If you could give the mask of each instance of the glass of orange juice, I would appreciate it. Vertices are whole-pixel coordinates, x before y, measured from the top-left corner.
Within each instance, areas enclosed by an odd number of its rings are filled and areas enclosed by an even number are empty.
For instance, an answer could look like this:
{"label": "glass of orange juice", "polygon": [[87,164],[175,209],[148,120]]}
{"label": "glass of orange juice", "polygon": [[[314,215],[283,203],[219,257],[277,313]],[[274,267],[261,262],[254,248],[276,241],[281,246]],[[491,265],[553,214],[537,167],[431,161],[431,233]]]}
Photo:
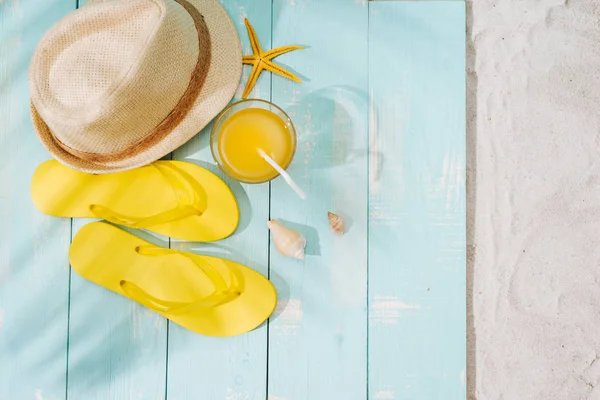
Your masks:
{"label": "glass of orange juice", "polygon": [[260,148],[285,170],[290,164],[296,149],[296,133],[291,120],[281,108],[267,101],[256,99],[238,101],[224,110],[216,119],[213,125],[210,138],[211,152],[219,167],[229,176],[239,181],[247,183],[261,183],[270,181],[280,174],[260,156],[258,149]]}

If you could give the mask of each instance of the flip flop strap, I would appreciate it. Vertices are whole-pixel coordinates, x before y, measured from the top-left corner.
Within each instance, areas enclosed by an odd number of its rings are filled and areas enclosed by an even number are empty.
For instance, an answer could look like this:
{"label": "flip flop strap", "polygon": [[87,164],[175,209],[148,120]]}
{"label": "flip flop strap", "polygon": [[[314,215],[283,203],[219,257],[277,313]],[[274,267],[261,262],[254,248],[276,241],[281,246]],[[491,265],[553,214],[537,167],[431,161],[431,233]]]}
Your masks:
{"label": "flip flop strap", "polygon": [[191,177],[186,173],[173,166],[167,162],[156,162],[149,165],[158,170],[163,178],[169,185],[177,198],[178,204],[175,208],[164,212],[141,218],[129,216],[115,211],[101,205],[95,204],[90,205],[90,210],[96,217],[101,218],[114,223],[132,228],[148,228],[152,226],[175,221],[195,215],[201,216],[206,208],[205,199],[202,187]]}
{"label": "flip flop strap", "polygon": [[230,285],[226,284],[224,279],[212,265],[204,259],[202,263],[200,263],[188,253],[163,248],[151,245],[146,246],[138,246],[135,250],[138,254],[146,256],[168,256],[173,255],[182,256],[191,261],[208,277],[215,287],[213,293],[203,298],[190,302],[176,302],[161,300],[151,295],[132,282],[121,280],[120,287],[128,297],[155,311],[175,315],[179,315],[188,313],[203,309],[215,307],[233,300],[241,294],[244,288],[244,277],[235,265],[227,265],[230,275]]}

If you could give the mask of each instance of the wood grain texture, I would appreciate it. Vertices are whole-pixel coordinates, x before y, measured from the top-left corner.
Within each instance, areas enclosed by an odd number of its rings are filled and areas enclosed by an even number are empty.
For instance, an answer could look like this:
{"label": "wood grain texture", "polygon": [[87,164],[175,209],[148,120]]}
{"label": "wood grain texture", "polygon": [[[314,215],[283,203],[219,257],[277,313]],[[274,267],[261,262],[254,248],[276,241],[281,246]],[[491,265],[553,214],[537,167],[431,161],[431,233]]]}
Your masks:
{"label": "wood grain texture", "polygon": [[[267,323],[242,336],[227,338],[216,338],[204,337],[169,323],[168,400],[201,399],[262,400],[266,398],[267,363]],[[269,213],[269,185],[253,185],[241,184],[225,176],[217,167],[210,152],[209,143],[211,124],[174,154],[174,159],[196,163],[212,171],[224,179],[233,191],[238,201],[241,217],[239,229],[230,238],[214,243],[196,243],[172,242],[172,248],[227,258],[252,268],[268,277],[268,232],[266,226]],[[264,48],[269,48],[271,33],[271,0],[223,0],[222,3],[235,23],[242,41],[244,54],[250,54],[251,50],[244,22],[246,17],[250,20]],[[268,74],[262,74],[250,97],[270,100],[270,78]],[[242,80],[234,101],[239,100],[251,68],[245,66]]]}
{"label": "wood grain texture", "polygon": [[465,7],[463,2],[431,2],[370,3],[369,60],[370,122],[369,243],[369,397],[375,399],[455,400],[465,398],[465,340],[466,336],[465,235]]}
{"label": "wood grain texture", "polygon": [[[68,375],[67,398],[74,400],[87,400],[164,399],[166,386],[165,376],[167,351],[167,322],[163,317],[137,303],[86,280],[78,275],[75,271],[71,271],[68,356]],[[168,247],[169,239],[138,230],[130,230],[131,233],[163,247]],[[92,221],[87,219],[72,219],[72,238],[82,226]],[[82,6],[88,1],[80,0],[78,6]]]}
{"label": "wood grain texture", "polygon": [[[68,399],[77,400],[126,400],[138,398],[147,399],[163,399],[165,392],[166,348],[167,344],[167,321],[161,316],[135,302],[88,281],[73,271],[71,272],[68,374]],[[140,230],[131,230],[130,232],[160,246],[168,247],[168,239],[158,238]],[[73,236],[82,226],[93,220],[81,219],[73,219]]]}
{"label": "wood grain texture", "polygon": [[[70,308],[67,399],[76,400],[121,400],[138,398],[145,399],[164,399],[166,383],[165,379],[167,336],[167,322],[163,317],[130,300],[86,280],[72,270],[70,290]],[[130,232],[158,245],[168,247],[168,238],[163,238],[138,230],[131,230]],[[72,237],[84,225],[94,220],[80,219],[73,219],[72,228]],[[80,0],[78,6],[82,6],[88,1]]]}
{"label": "wood grain texture", "polygon": [[[306,49],[292,52],[276,59],[281,65],[288,66],[304,79],[302,85],[273,76],[273,102],[284,108],[294,122],[298,137],[297,151],[289,172],[307,194],[307,200],[303,201],[279,178],[272,182],[271,217],[303,233],[308,239],[305,262],[285,258],[271,245],[271,277],[279,277],[289,288],[270,325],[269,350],[269,399],[311,399],[366,399],[366,340],[367,168],[368,122],[367,79],[367,49],[368,7],[365,1],[311,0],[274,1],[273,30],[274,46],[291,45],[307,45]],[[335,236],[329,230],[327,210],[345,216],[349,229],[344,236]]]}
{"label": "wood grain texture", "polygon": [[67,255],[70,233],[70,220],[56,219],[40,214],[34,207],[29,197],[29,187],[32,174],[38,164],[49,157],[37,139],[30,121],[27,70],[30,58],[39,39],[52,24],[75,7],[75,3],[62,0],[41,0],[34,3],[15,0],[0,1],[0,144],[0,269],[0,399],[7,400],[44,398],[61,399],[65,397],[68,292],[69,274]]}
{"label": "wood grain texture", "polygon": [[[269,185],[243,185],[224,177],[241,205],[241,227],[231,238],[212,244],[178,242],[139,231],[132,232],[158,245],[229,258],[268,275],[278,291],[279,303],[270,323],[242,336],[220,339],[204,337],[183,329],[135,303],[69,273],[67,256],[71,232],[71,221],[41,215],[32,206],[28,190],[34,168],[49,157],[33,133],[28,112],[27,65],[36,42],[52,24],[75,7],[74,0],[39,0],[35,5],[13,0],[0,1],[0,116],[3,122],[0,132],[0,360],[0,400],[110,399],[268,400],[374,399],[455,400],[465,398],[465,216],[464,3],[458,1],[368,2],[361,0],[221,0],[238,28],[245,54],[251,53],[243,18],[250,19],[264,48],[297,44],[309,46],[274,60],[304,79],[301,85],[264,72],[250,97],[269,99],[284,108],[297,126],[298,150],[289,172],[309,196],[302,202],[280,178]],[[308,240],[305,262],[283,258],[270,242],[266,222],[272,217],[305,234]],[[201,165],[223,177],[209,153],[210,126],[171,156]],[[345,217],[348,232],[339,238],[328,231],[327,210]],[[236,98],[241,95],[250,68],[246,68]],[[88,220],[73,220],[73,235]]]}

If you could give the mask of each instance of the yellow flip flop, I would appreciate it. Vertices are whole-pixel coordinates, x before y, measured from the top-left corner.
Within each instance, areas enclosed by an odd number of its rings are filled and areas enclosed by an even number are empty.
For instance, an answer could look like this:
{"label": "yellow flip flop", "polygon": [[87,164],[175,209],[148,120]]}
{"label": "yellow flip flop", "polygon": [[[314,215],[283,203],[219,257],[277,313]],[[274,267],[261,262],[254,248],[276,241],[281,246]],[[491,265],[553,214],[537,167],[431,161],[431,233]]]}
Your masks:
{"label": "yellow flip flop", "polygon": [[81,276],[112,291],[136,301],[183,327],[206,336],[230,336],[242,334],[255,328],[265,321],[274,310],[277,298],[275,288],[265,277],[251,269],[235,262],[215,257],[205,256],[158,247],[105,222],[93,222],[82,227],[74,237],[68,256],[73,269]]}
{"label": "yellow flip flop", "polygon": [[42,212],[53,216],[81,218],[100,218],[132,228],[142,228],[164,235],[184,240],[209,242],[225,238],[235,231],[239,222],[239,209],[233,193],[223,181],[211,172],[194,164],[178,161],[158,161],[146,166],[119,173],[95,175],[72,170],[52,159],[43,163],[37,168],[32,178],[31,195],[35,206]]}

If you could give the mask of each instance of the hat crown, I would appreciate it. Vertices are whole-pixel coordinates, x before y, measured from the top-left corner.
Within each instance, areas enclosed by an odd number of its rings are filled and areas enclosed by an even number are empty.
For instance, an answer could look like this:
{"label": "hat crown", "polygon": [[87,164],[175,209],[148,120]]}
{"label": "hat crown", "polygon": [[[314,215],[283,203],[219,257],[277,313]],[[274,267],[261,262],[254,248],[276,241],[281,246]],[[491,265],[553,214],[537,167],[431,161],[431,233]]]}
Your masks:
{"label": "hat crown", "polygon": [[95,153],[100,147],[103,153],[118,152],[142,140],[172,112],[185,92],[197,63],[209,63],[209,59],[203,59],[193,18],[180,4],[171,0],[95,0],[65,18],[45,35],[34,54],[30,71],[30,87],[33,104],[57,139],[65,145],[77,151]]}

